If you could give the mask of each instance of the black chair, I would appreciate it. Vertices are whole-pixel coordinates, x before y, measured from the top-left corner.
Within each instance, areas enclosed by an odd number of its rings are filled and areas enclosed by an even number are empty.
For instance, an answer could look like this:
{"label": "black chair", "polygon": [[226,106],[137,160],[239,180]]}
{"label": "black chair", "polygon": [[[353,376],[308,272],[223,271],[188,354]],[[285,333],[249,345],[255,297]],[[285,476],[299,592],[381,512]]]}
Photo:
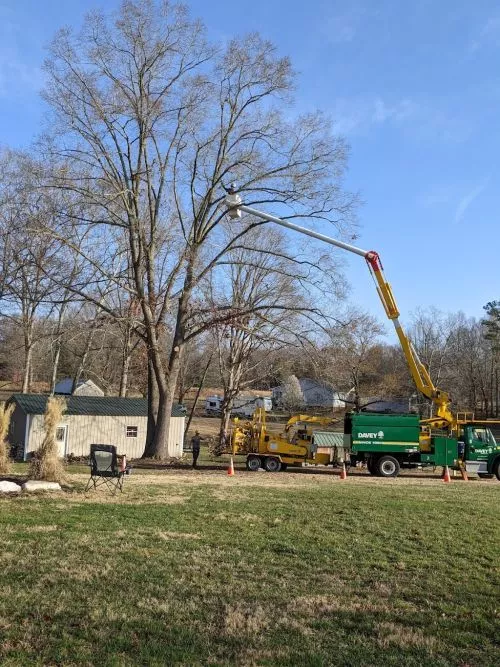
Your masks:
{"label": "black chair", "polygon": [[119,469],[116,446],[103,444],[91,444],[90,459],[90,463],[91,475],[86,487],[85,493],[93,486],[94,489],[101,485],[105,484],[114,495],[118,488],[122,493],[123,489],[123,478],[127,471]]}

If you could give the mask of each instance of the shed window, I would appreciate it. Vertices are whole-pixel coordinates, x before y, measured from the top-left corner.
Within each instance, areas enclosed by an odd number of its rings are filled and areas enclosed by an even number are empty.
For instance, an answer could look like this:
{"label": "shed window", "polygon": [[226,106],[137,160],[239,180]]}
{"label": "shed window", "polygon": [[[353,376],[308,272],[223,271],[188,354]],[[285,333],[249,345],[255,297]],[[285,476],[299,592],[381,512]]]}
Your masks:
{"label": "shed window", "polygon": [[126,437],[135,438],[137,438],[138,434],[138,427],[136,426],[127,426],[126,429]]}

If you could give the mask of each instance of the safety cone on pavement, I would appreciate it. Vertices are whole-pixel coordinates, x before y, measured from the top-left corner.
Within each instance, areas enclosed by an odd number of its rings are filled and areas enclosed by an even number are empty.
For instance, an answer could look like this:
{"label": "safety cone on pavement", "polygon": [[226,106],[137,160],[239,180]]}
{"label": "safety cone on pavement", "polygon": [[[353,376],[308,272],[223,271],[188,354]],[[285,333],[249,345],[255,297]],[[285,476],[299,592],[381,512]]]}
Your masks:
{"label": "safety cone on pavement", "polygon": [[449,471],[449,467],[447,466],[445,466],[443,476],[443,482],[447,483],[451,482],[450,472]]}
{"label": "safety cone on pavement", "polygon": [[234,476],[235,472],[234,471],[233,457],[230,458],[230,462],[227,473],[228,475],[229,476]]}
{"label": "safety cone on pavement", "polygon": [[342,465],[342,469],[340,474],[340,478],[341,480],[345,480],[347,478],[346,467],[344,462]]}

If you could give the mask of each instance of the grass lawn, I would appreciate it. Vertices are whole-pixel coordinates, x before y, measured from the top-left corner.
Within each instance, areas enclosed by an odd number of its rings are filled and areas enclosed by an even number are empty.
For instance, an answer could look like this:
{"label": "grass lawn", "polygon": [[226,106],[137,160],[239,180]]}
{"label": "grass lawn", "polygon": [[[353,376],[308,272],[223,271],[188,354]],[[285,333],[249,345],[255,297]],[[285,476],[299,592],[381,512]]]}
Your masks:
{"label": "grass lawn", "polygon": [[359,473],[342,482],[332,473],[291,472],[275,474],[238,472],[233,479],[218,470],[142,471],[125,479],[124,494],[112,498],[106,491],[83,495],[85,476],[77,466],[69,476],[73,491],[0,499],[0,665],[206,665],[466,665],[500,665],[499,622],[500,483],[485,481],[443,483],[438,479],[411,477],[380,481]]}

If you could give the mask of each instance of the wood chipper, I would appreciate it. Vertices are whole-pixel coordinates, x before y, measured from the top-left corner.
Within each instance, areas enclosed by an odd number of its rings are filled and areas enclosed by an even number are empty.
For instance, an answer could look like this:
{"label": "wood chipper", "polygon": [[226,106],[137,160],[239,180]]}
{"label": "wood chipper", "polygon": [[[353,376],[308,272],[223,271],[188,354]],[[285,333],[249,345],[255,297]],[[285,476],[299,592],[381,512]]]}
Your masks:
{"label": "wood chipper", "polygon": [[[314,426],[326,427],[334,424],[339,421],[332,417],[328,417],[304,415],[296,415],[290,418],[285,427],[284,433],[278,434],[268,432],[266,425],[266,412],[260,408],[254,414],[252,420],[240,421],[236,419],[233,422],[230,441],[232,455],[245,455],[247,469],[253,471],[263,468],[269,472],[275,472],[286,469],[288,465],[296,466],[304,464],[329,465],[332,461],[331,453],[317,452],[318,448],[314,438]],[[335,453],[335,458],[341,455],[340,451]],[[343,443],[338,449],[343,451]]]}

